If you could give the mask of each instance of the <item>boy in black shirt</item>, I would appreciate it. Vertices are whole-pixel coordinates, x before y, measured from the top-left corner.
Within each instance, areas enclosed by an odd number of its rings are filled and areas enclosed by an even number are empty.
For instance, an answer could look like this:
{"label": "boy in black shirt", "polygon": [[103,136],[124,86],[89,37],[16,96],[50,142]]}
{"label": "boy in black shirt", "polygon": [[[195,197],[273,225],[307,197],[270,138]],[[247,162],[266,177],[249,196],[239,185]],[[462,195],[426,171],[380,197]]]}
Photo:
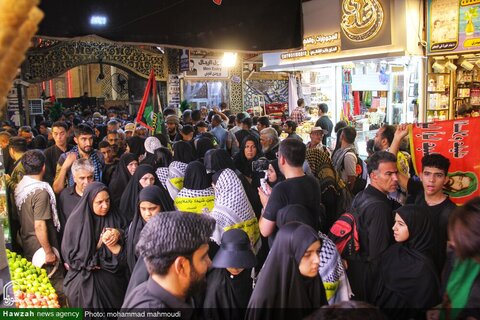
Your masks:
{"label": "boy in black shirt", "polygon": [[446,255],[446,246],[448,238],[447,229],[449,217],[456,206],[443,191],[443,187],[448,181],[447,175],[450,164],[449,159],[440,154],[431,154],[423,157],[422,162],[422,171],[420,175],[421,181],[417,181],[402,174],[399,174],[399,183],[408,193],[408,197],[407,202],[416,204],[425,207],[430,217],[435,230],[436,236],[435,246],[433,254],[434,261],[438,272],[440,274],[445,263]]}

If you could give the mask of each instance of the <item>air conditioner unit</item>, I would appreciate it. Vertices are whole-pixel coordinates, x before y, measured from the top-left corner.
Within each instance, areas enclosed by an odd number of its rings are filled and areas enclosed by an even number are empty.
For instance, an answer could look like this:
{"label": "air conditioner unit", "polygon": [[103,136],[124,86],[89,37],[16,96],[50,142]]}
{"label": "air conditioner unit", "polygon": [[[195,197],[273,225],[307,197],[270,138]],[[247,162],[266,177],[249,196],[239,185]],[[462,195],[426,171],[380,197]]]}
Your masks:
{"label": "air conditioner unit", "polygon": [[43,110],[44,112],[43,105],[43,100],[41,99],[30,99],[28,100],[29,104],[30,115],[43,115]]}

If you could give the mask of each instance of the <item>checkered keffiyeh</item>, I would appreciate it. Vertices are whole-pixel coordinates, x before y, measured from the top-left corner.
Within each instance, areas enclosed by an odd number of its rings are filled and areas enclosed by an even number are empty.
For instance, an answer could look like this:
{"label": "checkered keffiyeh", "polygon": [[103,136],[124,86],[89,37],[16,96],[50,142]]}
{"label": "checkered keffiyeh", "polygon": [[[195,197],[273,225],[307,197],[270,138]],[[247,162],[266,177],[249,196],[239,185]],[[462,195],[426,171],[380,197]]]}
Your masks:
{"label": "checkered keffiyeh", "polygon": [[[220,175],[215,186],[215,204],[213,210],[208,214],[216,220],[216,226],[211,239],[220,245],[221,241],[221,237],[226,228],[243,222],[256,220],[256,216],[244,190],[241,182],[235,173],[235,172],[230,169],[224,169]],[[251,239],[254,244],[258,244],[258,239]],[[257,223],[257,230],[258,228],[258,221]]]}

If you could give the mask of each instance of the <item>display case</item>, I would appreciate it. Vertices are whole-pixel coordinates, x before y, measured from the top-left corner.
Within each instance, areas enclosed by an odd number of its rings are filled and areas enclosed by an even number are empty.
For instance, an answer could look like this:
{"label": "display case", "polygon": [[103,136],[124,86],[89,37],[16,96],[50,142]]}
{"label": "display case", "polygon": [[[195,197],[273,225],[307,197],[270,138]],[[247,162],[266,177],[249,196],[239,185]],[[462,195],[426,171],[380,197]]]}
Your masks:
{"label": "display case", "polygon": [[390,124],[398,124],[406,122],[406,113],[405,88],[405,84],[404,67],[392,66],[391,76],[391,80],[390,82],[391,86],[389,89],[390,93],[389,110],[387,110],[387,122]]}
{"label": "display case", "polygon": [[454,102],[454,117],[463,117],[467,115],[478,116],[480,109],[480,70],[474,69],[469,71],[461,69],[457,71],[456,82],[457,83],[455,91]]}
{"label": "display case", "polygon": [[451,73],[429,73],[427,77],[427,93],[426,114],[427,122],[449,119],[450,101],[450,93]]}

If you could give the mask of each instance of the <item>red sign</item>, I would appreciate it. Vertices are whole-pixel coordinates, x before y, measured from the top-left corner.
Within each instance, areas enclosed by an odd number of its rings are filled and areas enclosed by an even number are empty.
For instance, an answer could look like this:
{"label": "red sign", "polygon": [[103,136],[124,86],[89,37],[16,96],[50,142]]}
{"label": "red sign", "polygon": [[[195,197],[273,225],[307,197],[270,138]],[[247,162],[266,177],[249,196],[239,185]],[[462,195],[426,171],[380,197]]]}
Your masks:
{"label": "red sign", "polygon": [[439,153],[450,159],[449,181],[443,189],[458,206],[477,196],[480,196],[480,191],[478,187],[478,181],[480,177],[480,149],[477,144],[480,136],[480,118],[466,118],[460,119],[413,125],[411,129],[410,142],[413,160],[417,174],[422,171],[421,161],[423,156],[434,153]]}
{"label": "red sign", "polygon": [[213,0],[213,2],[217,5],[221,5],[222,1],[223,0]]}

